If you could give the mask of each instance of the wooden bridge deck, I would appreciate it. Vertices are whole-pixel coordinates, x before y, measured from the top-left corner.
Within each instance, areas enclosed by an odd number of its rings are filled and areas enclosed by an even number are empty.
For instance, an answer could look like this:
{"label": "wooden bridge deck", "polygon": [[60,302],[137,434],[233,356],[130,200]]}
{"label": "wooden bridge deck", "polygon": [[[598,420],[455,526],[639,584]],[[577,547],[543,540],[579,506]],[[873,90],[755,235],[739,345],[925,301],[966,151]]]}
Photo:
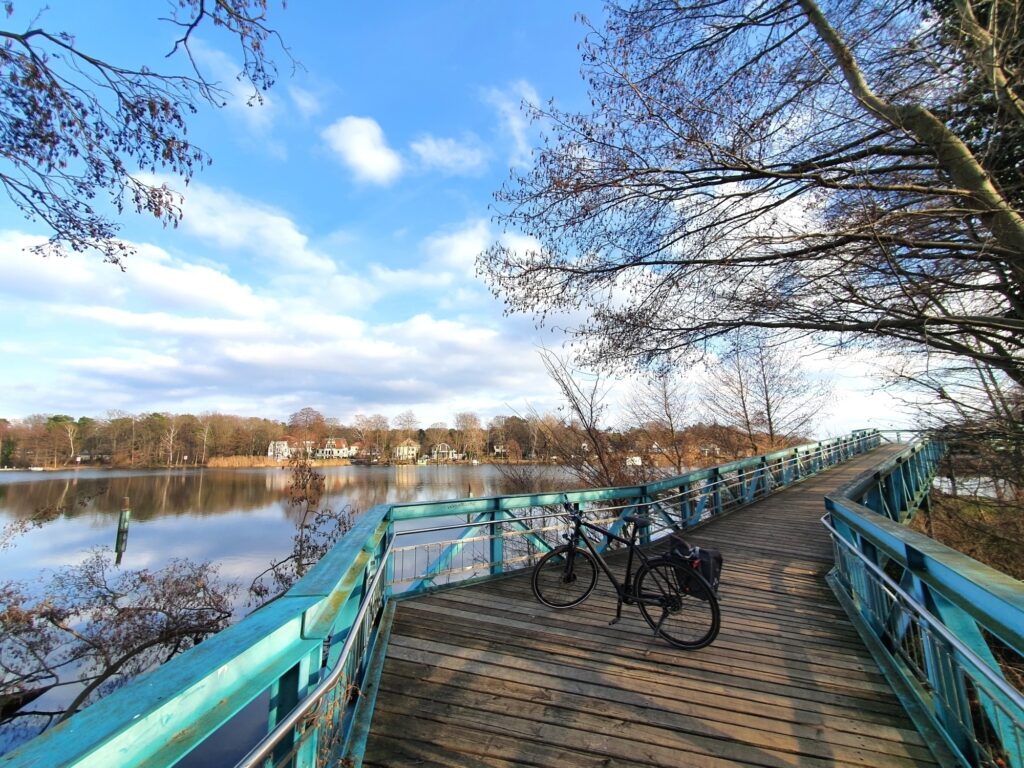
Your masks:
{"label": "wooden bridge deck", "polygon": [[823,579],[832,562],[831,547],[820,521],[823,494],[843,484],[892,449],[884,447],[694,531],[693,541],[722,551],[725,559],[721,596],[723,627],[715,644],[695,652],[680,651],[652,637],[635,608],[625,607],[622,623],[609,627],[615,600],[606,580],[584,605],[564,611],[549,610],[533,599],[527,578],[519,576],[403,602],[398,605],[364,762],[368,766],[549,766],[590,768],[618,766],[920,766],[936,764]]}

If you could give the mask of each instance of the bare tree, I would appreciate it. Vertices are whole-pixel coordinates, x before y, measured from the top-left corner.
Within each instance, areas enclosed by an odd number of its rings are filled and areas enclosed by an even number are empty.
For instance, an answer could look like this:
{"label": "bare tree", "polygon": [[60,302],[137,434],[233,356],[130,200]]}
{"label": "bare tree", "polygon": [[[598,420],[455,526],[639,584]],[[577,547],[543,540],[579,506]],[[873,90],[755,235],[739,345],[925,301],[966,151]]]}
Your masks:
{"label": "bare tree", "polygon": [[692,421],[688,408],[688,396],[680,377],[670,372],[662,372],[651,376],[633,388],[625,402],[625,408],[634,428],[643,440],[643,451],[649,454],[653,452],[665,459],[676,474],[682,474],[686,469],[693,450],[685,429]]}
{"label": "bare tree", "polygon": [[176,440],[179,430],[179,416],[171,414],[164,414],[164,428],[160,438],[160,442],[161,450],[166,453],[166,466],[170,467],[175,463],[176,449]]}
{"label": "bare tree", "polygon": [[16,447],[16,441],[14,437],[11,423],[7,418],[0,418],[0,469],[11,467],[13,464],[13,458]]}
{"label": "bare tree", "polygon": [[930,536],[1018,579],[1024,578],[1024,398],[1024,390],[1000,372],[972,361],[930,358],[926,364],[909,357],[892,376],[907,399],[907,410],[915,415],[915,423],[942,442],[946,449],[938,467],[943,480],[932,490],[929,504],[917,514],[911,524]]}
{"label": "bare tree", "polygon": [[798,356],[760,332],[737,335],[732,344],[709,369],[702,399],[704,408],[714,422],[740,430],[746,436],[751,453],[775,450],[807,439],[818,415],[830,397],[831,385],[827,380],[815,380],[805,372]]}
{"label": "bare tree", "polygon": [[[236,40],[243,62],[239,80],[252,88],[251,103],[273,84],[277,71],[268,57],[269,42],[277,37],[266,22],[267,0],[243,0],[211,3],[200,0],[183,0],[168,5],[166,21],[178,30],[170,55],[180,53],[192,72],[184,75],[162,73],[144,64],[129,66],[106,61],[79,48],[72,33],[44,29],[46,10],[33,17],[23,31],[1,30],[0,63],[5,74],[0,83],[5,148],[0,165],[0,183],[9,197],[29,219],[41,221],[52,233],[48,243],[35,249],[44,255],[61,254],[64,247],[77,251],[97,249],[106,260],[119,265],[130,248],[117,237],[116,217],[105,216],[93,201],[100,195],[108,196],[118,215],[127,207],[151,214],[166,224],[176,225],[180,217],[178,197],[166,184],[149,181],[142,172],[168,171],[187,182],[196,169],[211,162],[209,156],[187,138],[187,119],[202,103],[221,107],[227,93],[199,69],[192,48],[196,29],[221,30]],[[5,3],[9,19],[14,13],[14,2]]]}
{"label": "bare tree", "polygon": [[381,414],[375,414],[368,416],[361,414],[357,414],[354,419],[357,432],[364,445],[364,450],[368,453],[375,452],[379,454],[386,450],[389,425],[387,417]]}
{"label": "bare tree", "polygon": [[492,417],[488,425],[487,432],[487,441],[490,453],[492,457],[508,458],[508,453],[506,423],[507,416],[499,414]]}
{"label": "bare tree", "polygon": [[607,487],[630,484],[649,478],[652,474],[651,467],[627,464],[625,455],[615,449],[609,436],[608,407],[609,384],[602,375],[575,370],[568,360],[549,350],[543,350],[541,356],[548,374],[561,391],[563,406],[555,419],[538,419],[549,449],[559,460],[582,484],[593,487]]}
{"label": "bare tree", "polygon": [[449,427],[443,422],[435,422],[428,427],[425,432],[428,445],[423,447],[425,450],[443,443],[447,444],[449,440]]}
{"label": "bare tree", "polygon": [[213,420],[216,414],[209,412],[201,413],[197,419],[198,433],[201,440],[201,454],[197,460],[201,465],[205,465],[207,460],[207,451],[209,442],[213,429]]}
{"label": "bare tree", "polygon": [[584,310],[587,318],[575,327],[591,362],[640,364],[707,352],[707,342],[748,326],[812,336],[829,344],[905,344],[980,361],[1024,385],[1024,112],[1021,108],[1024,20],[1017,3],[863,0],[819,5],[815,0],[639,0],[628,7],[612,7],[605,28],[590,27],[582,52],[594,110],[578,114],[534,105],[530,113],[551,131],[528,171],[515,174],[498,196],[501,223],[536,239],[540,247],[518,251],[495,244],[479,263],[511,310],[546,315]]}
{"label": "bare tree", "polygon": [[397,436],[399,440],[414,438],[419,427],[420,423],[412,410],[406,410],[396,415],[392,420],[392,425],[398,434]]}
{"label": "bare tree", "polygon": [[482,429],[480,420],[477,414],[470,412],[458,412],[453,419],[459,440],[458,452],[469,456],[475,456],[480,454],[482,442]]}
{"label": "bare tree", "polygon": [[261,606],[276,599],[284,593],[329,551],[352,527],[353,510],[349,506],[336,510],[322,504],[325,482],[324,475],[316,471],[305,457],[295,457],[291,463],[291,478],[289,486],[289,511],[295,519],[296,528],[292,543],[292,551],[285,557],[272,561],[268,567],[254,578],[249,587],[250,604]]}
{"label": "bare tree", "polygon": [[295,437],[301,440],[315,442],[322,438],[326,430],[326,420],[322,413],[311,407],[304,407],[299,411],[290,415],[288,423],[289,429]]}
{"label": "bare tree", "polygon": [[1024,498],[1024,389],[1012,382],[1006,375],[973,361],[964,362],[954,359],[939,360],[933,357],[924,365],[912,358],[905,359],[901,368],[892,372],[893,381],[908,393],[908,410],[914,412],[918,424],[945,443],[949,450],[944,459],[944,472],[949,483],[948,491],[954,496],[984,496],[992,505],[1012,507],[1018,515]]}

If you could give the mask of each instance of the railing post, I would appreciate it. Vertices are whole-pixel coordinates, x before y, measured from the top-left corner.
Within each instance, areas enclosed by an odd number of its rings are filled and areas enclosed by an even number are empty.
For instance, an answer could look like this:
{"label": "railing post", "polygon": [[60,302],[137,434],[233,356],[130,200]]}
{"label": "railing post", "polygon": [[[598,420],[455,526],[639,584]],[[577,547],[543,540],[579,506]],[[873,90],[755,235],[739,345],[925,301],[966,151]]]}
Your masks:
{"label": "railing post", "polygon": [[681,494],[680,501],[680,521],[683,528],[690,528],[694,523],[693,517],[694,513],[694,509],[690,492],[691,486],[689,482],[684,482],[679,490]]}
{"label": "railing post", "polygon": [[491,511],[488,516],[490,523],[488,527],[490,538],[490,543],[489,554],[491,566],[490,571],[491,575],[502,573],[504,569],[503,558],[504,560],[504,542],[501,532],[501,522],[504,517],[504,513],[500,511]]}
{"label": "railing post", "polygon": [[[641,503],[637,505],[638,509],[638,514],[642,517],[647,517],[649,512],[649,506],[650,498],[645,492],[641,497]],[[641,527],[640,536],[641,543],[645,546],[651,544],[651,533],[650,526]]]}
{"label": "railing post", "polygon": [[[970,706],[963,681],[949,662],[952,651],[942,640],[931,633],[922,633],[921,643],[925,666],[925,672],[931,692],[931,701],[935,716],[962,754],[977,756],[972,735],[966,731],[963,724],[971,722]],[[910,569],[901,583],[918,602],[943,619],[943,623],[952,628],[956,625],[950,622],[948,614],[944,616],[932,598],[926,586]]]}
{"label": "railing post", "polygon": [[907,501],[908,507],[913,500],[917,499],[924,487],[925,477],[923,471],[923,457],[922,452],[917,452],[904,464],[905,478],[904,478],[907,489]]}
{"label": "railing post", "polygon": [[[393,557],[388,557],[381,565],[385,570],[382,592],[383,598],[385,602],[390,599],[393,592],[393,585],[395,578],[395,571]],[[394,521],[389,519],[388,526],[385,534],[382,538],[377,553],[377,560],[379,561],[383,558],[395,536],[395,530]]]}
{"label": "railing post", "polygon": [[715,467],[712,477],[714,484],[714,488],[712,496],[713,504],[713,515],[718,516],[722,515],[722,500],[721,487],[723,482],[721,473],[718,467]]}
{"label": "railing post", "polygon": [[[270,688],[270,708],[268,722],[268,733],[304,698],[320,666],[321,649],[317,648],[275,681]],[[317,734],[315,733],[306,739],[289,764],[295,768],[316,768],[315,762]],[[293,732],[275,747],[271,761],[271,765],[276,765],[286,759],[294,747],[296,734]]]}
{"label": "railing post", "polygon": [[[857,591],[859,595],[861,606],[861,613],[864,619],[872,628],[877,637],[882,637],[885,633],[886,604],[873,580],[869,578],[864,567],[858,564],[858,577]],[[866,560],[874,565],[881,567],[878,552],[875,546],[871,543],[854,534],[858,549]]]}
{"label": "railing post", "polygon": [[876,513],[884,516],[888,516],[886,513],[882,491],[882,479],[876,472],[876,481],[862,500],[861,503]]}
{"label": "railing post", "polygon": [[897,522],[902,522],[903,517],[902,510],[905,509],[904,501],[905,493],[905,487],[902,464],[898,463],[896,469],[888,477],[883,487],[885,492],[887,505],[890,518]]}

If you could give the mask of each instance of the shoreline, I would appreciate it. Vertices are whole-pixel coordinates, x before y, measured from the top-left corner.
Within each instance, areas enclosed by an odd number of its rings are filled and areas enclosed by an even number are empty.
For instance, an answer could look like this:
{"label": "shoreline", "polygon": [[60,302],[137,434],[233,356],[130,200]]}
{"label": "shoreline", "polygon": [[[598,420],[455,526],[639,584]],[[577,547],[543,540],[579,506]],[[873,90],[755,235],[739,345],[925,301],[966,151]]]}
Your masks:
{"label": "shoreline", "polygon": [[[89,470],[110,471],[133,471],[223,469],[290,469],[289,461],[278,461],[264,457],[220,457],[212,459],[205,464],[145,465],[134,466],[103,464],[70,464],[62,466],[0,467],[0,472],[42,472],[46,473]],[[343,467],[348,466],[375,467],[422,466],[461,466],[518,465],[554,466],[551,462],[539,461],[506,461],[496,462],[479,460],[436,462],[378,462],[352,461],[348,459],[333,459],[315,460],[309,462],[313,468]]]}

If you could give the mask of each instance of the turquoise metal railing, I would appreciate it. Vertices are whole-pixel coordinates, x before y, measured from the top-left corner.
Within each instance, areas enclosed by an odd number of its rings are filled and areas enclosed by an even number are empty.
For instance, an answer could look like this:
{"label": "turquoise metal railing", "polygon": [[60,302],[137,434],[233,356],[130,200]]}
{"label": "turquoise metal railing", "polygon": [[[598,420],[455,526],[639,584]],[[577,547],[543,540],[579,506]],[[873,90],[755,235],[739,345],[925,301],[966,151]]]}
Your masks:
{"label": "turquoise metal railing", "polygon": [[[745,505],[878,445],[882,441],[878,432],[857,432],[850,436],[746,459],[639,486],[588,490],[395,505],[390,516],[396,524],[392,583],[397,592],[409,593],[492,576],[532,564],[538,556],[560,543],[558,536],[565,528],[563,521],[566,504],[586,514],[590,519],[608,524],[615,533],[622,525],[622,516],[641,507],[656,523],[644,531],[649,540],[655,540],[671,530],[682,530]],[[600,549],[607,542],[596,542]]]}
{"label": "turquoise metal railing", "polygon": [[879,445],[877,431],[858,431],[847,437],[775,452],[653,483],[629,487],[377,506],[363,514],[346,537],[285,595],[230,628],[140,678],[0,759],[0,765],[8,768],[34,766],[171,766],[211,739],[220,739],[256,707],[269,707],[268,735],[255,744],[236,745],[240,766],[287,765],[303,768],[336,763],[341,756],[359,766],[375,697],[375,681],[382,665],[395,597],[496,576],[528,565],[557,542],[566,505],[618,527],[622,515],[640,508],[660,523],[647,531],[652,540],[673,529],[685,529],[749,503]]}
{"label": "turquoise metal railing", "polygon": [[943,448],[936,443],[917,442],[826,499],[827,513],[823,521],[832,533],[837,565],[828,579],[908,711],[934,748],[938,746],[949,762],[964,765],[1024,768],[1024,696],[1005,679],[1001,664],[1024,660],[1024,584],[1015,580],[902,525],[925,502]]}

